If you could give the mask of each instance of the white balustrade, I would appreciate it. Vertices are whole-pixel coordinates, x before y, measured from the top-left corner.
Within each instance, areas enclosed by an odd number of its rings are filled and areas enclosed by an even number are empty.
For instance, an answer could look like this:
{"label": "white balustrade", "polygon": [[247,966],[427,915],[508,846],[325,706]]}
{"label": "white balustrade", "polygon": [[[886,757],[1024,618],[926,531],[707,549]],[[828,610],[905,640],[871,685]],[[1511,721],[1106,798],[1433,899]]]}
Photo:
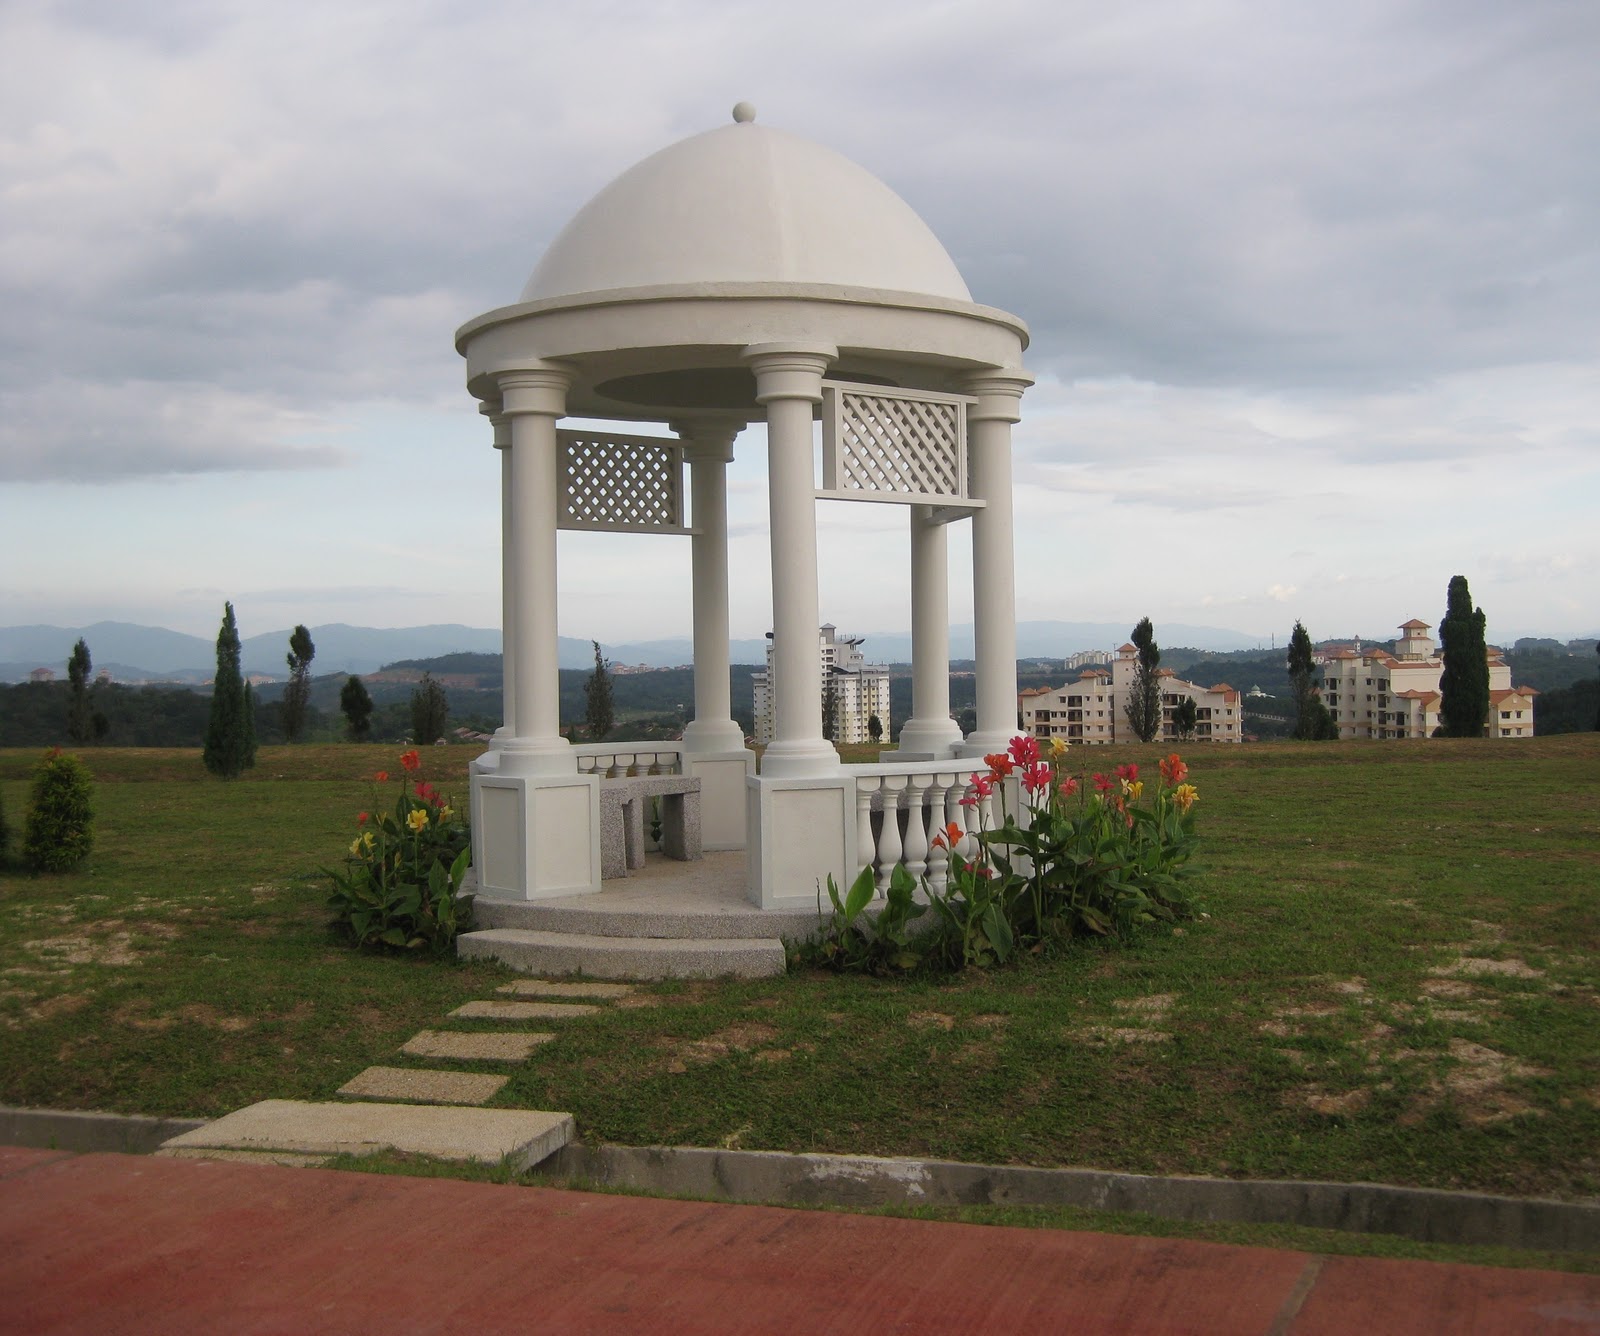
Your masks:
{"label": "white balustrade", "polygon": [[855,776],[858,867],[872,869],[880,894],[886,890],[895,866],[903,861],[913,877],[941,893],[948,883],[950,851],[943,836],[950,824],[965,832],[953,851],[968,860],[976,856],[981,846],[975,835],[981,829],[994,829],[998,809],[994,796],[963,804],[973,792],[971,769],[955,769],[951,760],[844,766],[845,771]]}
{"label": "white balustrade", "polygon": [[615,778],[630,775],[669,775],[682,773],[682,746],[678,743],[643,743],[620,742],[611,744],[586,744],[573,748],[579,772],[585,774],[596,774],[603,778]]}

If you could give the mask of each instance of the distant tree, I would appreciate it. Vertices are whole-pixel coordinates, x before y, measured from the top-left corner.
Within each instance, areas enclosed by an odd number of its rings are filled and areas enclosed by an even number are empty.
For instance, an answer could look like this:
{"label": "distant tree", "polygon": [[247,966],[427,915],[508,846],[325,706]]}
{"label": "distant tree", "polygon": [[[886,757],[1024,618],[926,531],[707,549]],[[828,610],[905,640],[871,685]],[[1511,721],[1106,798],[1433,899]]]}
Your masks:
{"label": "distant tree", "polygon": [[70,687],[68,718],[68,736],[73,743],[81,745],[90,740],[93,725],[88,690],[90,673],[92,668],[90,653],[85,640],[80,638],[76,643],[67,662],[67,670]]}
{"label": "distant tree", "polygon": [[1193,697],[1184,697],[1174,710],[1173,720],[1174,730],[1179,738],[1186,741],[1193,736],[1198,720],[1198,706]]}
{"label": "distant tree", "polygon": [[358,676],[350,675],[340,693],[340,707],[346,719],[348,735],[352,741],[365,741],[370,733],[374,703],[363,682]]}
{"label": "distant tree", "polygon": [[1316,691],[1319,674],[1314,660],[1312,642],[1301,622],[1296,620],[1287,650],[1287,663],[1296,709],[1296,720],[1293,737],[1300,740],[1319,740],[1328,737],[1327,725],[1332,723],[1332,716]]}
{"label": "distant tree", "polygon": [[1486,620],[1482,609],[1474,609],[1466,578],[1458,575],[1449,581],[1446,612],[1440,626],[1443,666],[1440,683],[1441,701],[1441,734],[1448,737],[1479,737],[1483,735],[1489,712],[1489,681],[1485,633]]}
{"label": "distant tree", "polygon": [[586,707],[586,735],[591,742],[603,741],[613,728],[615,720],[612,685],[608,662],[604,658],[598,641],[592,641],[594,656],[594,669],[585,687]]}
{"label": "distant tree", "polygon": [[3,798],[0,794],[0,869],[4,868],[8,860],[8,856],[10,840],[10,829],[5,816]]}
{"label": "distant tree", "polygon": [[1162,705],[1158,670],[1160,651],[1155,641],[1152,623],[1147,616],[1139,622],[1130,637],[1139,654],[1131,694],[1125,705],[1125,714],[1136,737],[1143,742],[1150,742],[1159,736],[1162,722]]}
{"label": "distant tree", "polygon": [[93,846],[92,813],[92,782],[88,771],[77,758],[53,747],[34,769],[23,849],[24,859],[37,872],[55,873],[69,871],[85,861]]}
{"label": "distant tree", "polygon": [[837,741],[839,721],[839,695],[832,673],[825,666],[821,698],[821,728],[823,737],[831,741]]}
{"label": "distant tree", "polygon": [[444,736],[448,715],[448,699],[444,689],[432,676],[430,672],[425,671],[412,695],[410,709],[412,739],[419,744],[432,744]]}
{"label": "distant tree", "polygon": [[291,674],[282,700],[282,720],[286,740],[291,743],[298,741],[305,727],[311,692],[310,666],[315,654],[315,648],[308,629],[302,624],[297,624],[290,637],[286,662]]}
{"label": "distant tree", "polygon": [[878,714],[874,713],[869,716],[867,727],[869,737],[874,744],[881,742],[883,735],[883,723]]}
{"label": "distant tree", "polygon": [[247,718],[246,709],[248,702],[240,667],[241,647],[232,603],[228,601],[217,641],[217,662],[203,756],[205,766],[212,773],[224,778],[233,778],[253,762],[253,722]]}
{"label": "distant tree", "polygon": [[257,752],[257,700],[251,684],[247,679],[243,685],[241,718],[242,722],[244,768],[251,768],[255,765]]}

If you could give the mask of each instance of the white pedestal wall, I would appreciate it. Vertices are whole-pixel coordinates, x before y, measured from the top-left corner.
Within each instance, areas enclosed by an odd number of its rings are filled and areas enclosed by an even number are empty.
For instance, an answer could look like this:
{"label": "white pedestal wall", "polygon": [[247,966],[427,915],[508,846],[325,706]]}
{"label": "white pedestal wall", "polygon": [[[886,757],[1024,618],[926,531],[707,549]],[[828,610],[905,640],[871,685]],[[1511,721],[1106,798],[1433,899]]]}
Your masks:
{"label": "white pedestal wall", "polygon": [[747,782],[749,834],[748,881],[751,902],[763,909],[815,908],[829,875],[843,891],[857,870],[856,847],[855,777],[838,774],[826,777],[784,779],[750,778]]}
{"label": "white pedestal wall", "polygon": [[755,754],[748,749],[713,753],[684,752],[682,760],[684,773],[701,780],[701,833],[703,851],[742,850],[747,847],[748,829],[746,782],[755,772]]}
{"label": "white pedestal wall", "polygon": [[487,771],[473,774],[471,781],[474,853],[481,895],[492,899],[529,900],[600,890],[601,878],[599,780],[595,775],[529,776]]}

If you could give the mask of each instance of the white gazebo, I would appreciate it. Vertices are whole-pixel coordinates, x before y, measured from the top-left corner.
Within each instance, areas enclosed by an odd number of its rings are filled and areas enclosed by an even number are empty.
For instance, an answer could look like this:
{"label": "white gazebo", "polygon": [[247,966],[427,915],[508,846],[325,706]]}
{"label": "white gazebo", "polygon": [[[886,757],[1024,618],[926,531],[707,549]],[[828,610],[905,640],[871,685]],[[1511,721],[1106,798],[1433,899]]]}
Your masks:
{"label": "white gazebo", "polygon": [[[928,830],[959,814],[967,757],[1003,748],[1016,729],[1011,430],[1030,379],[1021,366],[1027,328],[1012,314],[975,304],[956,266],[918,214],[874,176],[825,147],[756,123],[753,109],[741,102],[730,125],[675,143],[626,171],[591,200],[553,241],[516,302],[471,319],[456,335],[469,383],[502,453],[505,724],[472,778],[474,851],[481,897],[520,902],[601,890],[604,776],[640,764],[699,779],[705,849],[748,849],[748,899],[761,908],[815,907],[818,883],[831,872],[842,884],[866,863],[926,865]],[[558,730],[557,531],[564,529],[683,534],[692,545],[695,712],[681,743],[573,747]],[[818,498],[894,503],[908,508],[912,603],[914,702],[892,765],[845,766],[822,732],[816,518]],[[775,735],[758,768],[730,711],[726,468],[741,430],[755,420],[766,423],[771,541]],[[947,529],[957,520],[971,524],[978,727],[965,739],[949,715]],[[676,438],[560,427],[564,419],[667,423]],[[820,417],[824,476],[815,476],[815,429]],[[903,804],[910,815],[892,823],[872,815]]]}

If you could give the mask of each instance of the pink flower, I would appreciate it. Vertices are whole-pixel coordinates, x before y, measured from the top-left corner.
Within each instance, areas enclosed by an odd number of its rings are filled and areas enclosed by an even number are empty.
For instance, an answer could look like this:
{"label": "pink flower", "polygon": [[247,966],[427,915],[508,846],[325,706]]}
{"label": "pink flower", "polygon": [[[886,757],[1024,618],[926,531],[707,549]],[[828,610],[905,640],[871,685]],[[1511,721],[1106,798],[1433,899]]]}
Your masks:
{"label": "pink flower", "polygon": [[971,784],[975,792],[975,796],[980,798],[992,796],[993,790],[993,782],[996,776],[973,773],[970,778]]}
{"label": "pink flower", "polygon": [[1103,774],[1097,773],[1092,776],[1097,791],[1103,794],[1111,791],[1113,787],[1112,781]]}
{"label": "pink flower", "polygon": [[1071,797],[1077,793],[1079,786],[1077,779],[1068,777],[1059,787],[1060,794],[1064,797]]}

